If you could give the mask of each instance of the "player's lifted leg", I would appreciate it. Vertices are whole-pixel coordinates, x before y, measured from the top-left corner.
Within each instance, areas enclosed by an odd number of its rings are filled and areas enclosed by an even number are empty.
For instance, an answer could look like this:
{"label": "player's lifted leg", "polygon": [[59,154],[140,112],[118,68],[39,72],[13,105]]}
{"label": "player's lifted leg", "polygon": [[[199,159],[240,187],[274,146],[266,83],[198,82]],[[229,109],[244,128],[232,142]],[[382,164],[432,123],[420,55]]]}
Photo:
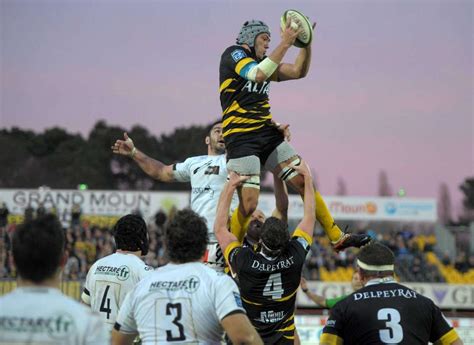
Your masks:
{"label": "player's lifted leg", "polygon": [[[349,247],[360,247],[366,244],[370,241],[370,237],[366,234],[362,234],[344,233],[335,222],[324,200],[319,192],[315,189],[316,212],[316,220],[320,223],[331,242],[334,248],[337,252]],[[282,142],[270,155],[265,166],[279,176],[285,182],[298,192],[302,197],[304,192],[304,178],[294,170],[290,165],[299,165],[301,160],[292,147],[286,142]]]}
{"label": "player's lifted leg", "polygon": [[238,189],[239,205],[234,211],[231,218],[231,224],[230,228],[232,233],[236,236],[239,241],[242,241],[251,218],[252,213],[256,210],[257,206],[260,188],[260,162],[258,156],[247,156],[239,158],[230,159],[227,164],[227,168],[229,171],[233,171],[243,176],[252,176],[245,181],[242,186]]}

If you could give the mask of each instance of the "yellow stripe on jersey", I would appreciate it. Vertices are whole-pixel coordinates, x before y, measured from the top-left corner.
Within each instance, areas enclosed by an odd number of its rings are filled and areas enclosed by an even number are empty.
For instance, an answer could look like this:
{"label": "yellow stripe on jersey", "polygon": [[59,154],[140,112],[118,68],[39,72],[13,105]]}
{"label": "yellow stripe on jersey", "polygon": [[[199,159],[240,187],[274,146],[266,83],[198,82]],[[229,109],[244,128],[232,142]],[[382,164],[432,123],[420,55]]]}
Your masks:
{"label": "yellow stripe on jersey", "polygon": [[237,101],[233,101],[231,105],[229,107],[224,110],[223,115],[225,115],[231,112],[234,112],[245,113],[248,111],[242,108],[241,108]]}
{"label": "yellow stripe on jersey", "polygon": [[289,336],[283,335],[284,338],[292,340],[296,338],[293,336]]}
{"label": "yellow stripe on jersey", "polygon": [[292,236],[295,237],[301,237],[307,241],[309,245],[311,245],[313,241],[312,237],[310,235],[298,228],[294,231],[294,232]]}
{"label": "yellow stripe on jersey", "polygon": [[327,333],[323,333],[320,338],[319,343],[321,345],[343,345],[343,339],[336,335]]}
{"label": "yellow stripe on jersey", "polygon": [[295,325],[293,322],[292,324],[284,328],[276,330],[279,332],[291,331],[295,329]]}
{"label": "yellow stripe on jersey", "polygon": [[241,299],[247,303],[250,304],[260,306],[264,305],[263,304],[255,302],[253,302],[244,298],[241,296]]}
{"label": "yellow stripe on jersey", "polygon": [[233,241],[227,246],[224,252],[224,257],[226,261],[229,265],[230,267],[229,260],[229,255],[232,250],[242,245],[241,244],[239,241]]}
{"label": "yellow stripe on jersey", "polygon": [[296,294],[297,290],[297,288],[294,292],[287,296],[279,299],[275,299],[275,301],[279,302],[283,302],[288,300],[294,296]]}
{"label": "yellow stripe on jersey", "polygon": [[231,123],[247,123],[245,124],[254,123],[260,123],[265,121],[269,118],[271,118],[271,115],[270,117],[266,116],[261,117],[257,119],[252,119],[234,116],[230,116],[223,121],[222,125],[224,128]]}
{"label": "yellow stripe on jersey", "polygon": [[228,89],[224,90],[224,93],[231,93],[237,91],[234,89]]}
{"label": "yellow stripe on jersey", "polygon": [[228,130],[223,133],[224,138],[225,137],[230,134],[240,132],[246,132],[251,131],[262,128],[264,125],[263,123],[262,125],[254,127],[246,128],[236,128]]}
{"label": "yellow stripe on jersey", "polygon": [[454,328],[452,329],[441,337],[441,338],[434,342],[435,345],[447,345],[451,344],[456,340],[460,338]]}
{"label": "yellow stripe on jersey", "polygon": [[220,85],[219,93],[220,92],[221,92],[231,84],[235,79],[231,78],[227,79]]}
{"label": "yellow stripe on jersey", "polygon": [[240,75],[240,71],[248,64],[254,62],[255,62],[255,60],[249,57],[247,57],[238,62],[235,68],[235,72]]}

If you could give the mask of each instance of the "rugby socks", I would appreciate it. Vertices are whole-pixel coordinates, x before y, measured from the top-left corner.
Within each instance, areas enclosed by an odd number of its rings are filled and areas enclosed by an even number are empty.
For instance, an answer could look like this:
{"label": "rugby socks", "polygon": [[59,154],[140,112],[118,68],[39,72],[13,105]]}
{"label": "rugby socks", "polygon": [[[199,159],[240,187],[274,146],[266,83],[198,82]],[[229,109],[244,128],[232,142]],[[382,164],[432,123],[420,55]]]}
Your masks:
{"label": "rugby socks", "polygon": [[333,218],[328,209],[326,204],[321,195],[318,191],[315,191],[316,211],[316,218],[323,228],[330,241],[334,243],[341,239],[344,234],[341,230],[335,223]]}
{"label": "rugby socks", "polygon": [[232,234],[233,234],[237,237],[238,241],[242,243],[244,237],[247,231],[250,222],[251,216],[246,217],[241,214],[238,206],[233,212],[231,218],[230,230]]}

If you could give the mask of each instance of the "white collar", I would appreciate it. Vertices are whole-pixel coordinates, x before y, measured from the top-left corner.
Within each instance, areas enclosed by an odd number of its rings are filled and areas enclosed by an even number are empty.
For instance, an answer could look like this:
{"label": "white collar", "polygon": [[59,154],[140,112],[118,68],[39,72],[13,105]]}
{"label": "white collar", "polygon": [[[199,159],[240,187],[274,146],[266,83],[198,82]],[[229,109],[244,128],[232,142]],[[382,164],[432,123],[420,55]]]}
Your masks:
{"label": "white collar", "polygon": [[379,284],[392,283],[396,283],[394,277],[390,276],[382,278],[375,278],[368,281],[365,285],[366,286],[374,285]]}

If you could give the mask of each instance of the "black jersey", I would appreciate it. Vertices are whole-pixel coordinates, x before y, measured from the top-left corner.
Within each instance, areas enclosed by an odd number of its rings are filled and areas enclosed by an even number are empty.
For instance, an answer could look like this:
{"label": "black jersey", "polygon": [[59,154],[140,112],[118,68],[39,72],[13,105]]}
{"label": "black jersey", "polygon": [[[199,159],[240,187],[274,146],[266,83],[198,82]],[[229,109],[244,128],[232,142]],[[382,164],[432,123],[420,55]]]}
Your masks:
{"label": "black jersey", "polygon": [[301,271],[312,241],[311,237],[301,230],[297,229],[285,249],[276,258],[269,258],[249,247],[243,247],[238,241],[227,246],[225,256],[231,267],[233,273],[237,275],[243,304],[250,320],[266,344],[293,344],[295,327],[294,320],[296,294],[301,278]]}
{"label": "black jersey", "polygon": [[241,77],[244,71],[257,63],[257,59],[254,54],[239,45],[235,45],[226,49],[221,57],[219,74],[220,84],[220,98],[223,114],[223,134],[226,145],[231,147],[239,142],[244,141],[258,133],[264,132],[267,128],[272,126],[271,121],[272,116],[270,111],[269,98],[269,80],[259,83],[253,82]]}
{"label": "black jersey", "polygon": [[321,341],[325,344],[341,344],[341,338],[344,345],[359,344],[396,344],[407,345],[426,344],[440,340],[439,344],[449,344],[457,338],[457,333],[447,322],[438,307],[429,299],[404,286],[397,283],[393,280],[384,281],[382,280],[375,283],[370,282],[363,288],[355,292],[336,304],[330,311],[330,316],[323,331]]}

